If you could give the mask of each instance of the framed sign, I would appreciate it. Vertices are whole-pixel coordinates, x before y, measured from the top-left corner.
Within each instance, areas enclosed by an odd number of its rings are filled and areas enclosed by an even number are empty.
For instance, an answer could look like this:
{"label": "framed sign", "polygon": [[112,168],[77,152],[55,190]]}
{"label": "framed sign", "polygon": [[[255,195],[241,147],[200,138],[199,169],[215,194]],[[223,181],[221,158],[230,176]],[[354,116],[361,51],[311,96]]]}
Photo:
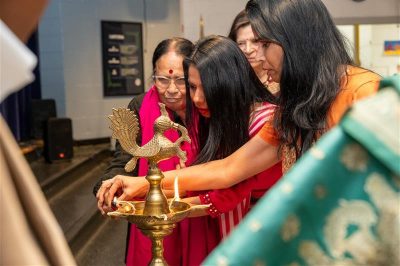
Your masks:
{"label": "framed sign", "polygon": [[107,21],[101,21],[102,47],[103,82],[103,96],[116,96],[135,95],[144,92],[143,67],[142,25],[142,23]]}
{"label": "framed sign", "polygon": [[384,54],[387,55],[400,55],[400,40],[393,40],[389,41],[384,41]]}

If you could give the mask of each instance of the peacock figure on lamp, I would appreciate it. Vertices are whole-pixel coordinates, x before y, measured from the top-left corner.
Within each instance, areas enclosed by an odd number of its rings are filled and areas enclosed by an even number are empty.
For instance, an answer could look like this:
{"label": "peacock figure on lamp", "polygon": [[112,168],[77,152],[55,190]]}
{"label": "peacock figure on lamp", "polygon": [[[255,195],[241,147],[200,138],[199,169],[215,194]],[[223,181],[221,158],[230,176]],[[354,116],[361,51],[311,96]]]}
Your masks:
{"label": "peacock figure on lamp", "polygon": [[[164,104],[160,103],[161,116],[156,119],[154,123],[154,136],[148,143],[140,147],[136,142],[136,137],[139,131],[139,122],[134,112],[125,108],[113,109],[113,115],[108,116],[111,121],[112,137],[118,139],[123,149],[134,157],[126,164],[125,169],[128,172],[133,171],[139,158],[146,158],[149,162],[150,168],[146,178],[151,185],[144,201],[122,201],[116,202],[117,210],[113,212],[108,213],[109,216],[114,217],[124,218],[133,223],[147,236],[152,240],[152,259],[149,265],[168,265],[163,256],[163,248],[162,241],[165,236],[171,233],[177,222],[187,217],[192,210],[205,208],[209,205],[202,205],[192,206],[189,204],[175,199],[169,203],[161,188],[161,180],[165,177],[158,168],[157,163],[176,155],[184,162],[187,161],[186,152],[181,150],[180,146],[183,141],[190,142],[187,129],[179,124],[172,122],[169,117]],[[174,143],[164,136],[164,132],[169,129],[175,129],[180,131],[181,135]]]}

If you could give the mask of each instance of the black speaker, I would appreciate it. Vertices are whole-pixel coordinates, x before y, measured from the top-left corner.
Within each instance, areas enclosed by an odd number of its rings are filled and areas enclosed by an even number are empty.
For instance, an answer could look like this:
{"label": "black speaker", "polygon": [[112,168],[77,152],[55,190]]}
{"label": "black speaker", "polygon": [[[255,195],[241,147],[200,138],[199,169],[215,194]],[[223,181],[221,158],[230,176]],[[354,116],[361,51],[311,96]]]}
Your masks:
{"label": "black speaker", "polygon": [[34,139],[43,139],[44,135],[44,130],[45,124],[48,119],[52,117],[56,117],[56,104],[54,99],[32,99],[31,102],[31,137]]}
{"label": "black speaker", "polygon": [[49,118],[45,124],[44,137],[44,156],[47,162],[51,162],[55,161],[60,160],[72,159],[73,155],[73,144],[72,127],[72,123],[71,119],[67,118]]}

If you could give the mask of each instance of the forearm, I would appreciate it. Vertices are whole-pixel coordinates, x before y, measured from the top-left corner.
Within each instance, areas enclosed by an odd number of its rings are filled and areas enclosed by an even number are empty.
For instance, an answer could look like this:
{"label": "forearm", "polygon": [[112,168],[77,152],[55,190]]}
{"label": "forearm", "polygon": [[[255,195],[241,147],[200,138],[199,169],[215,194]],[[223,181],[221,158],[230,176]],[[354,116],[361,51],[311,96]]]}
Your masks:
{"label": "forearm", "polygon": [[[185,191],[196,191],[227,188],[236,184],[270,167],[279,161],[277,154],[277,147],[270,145],[257,136],[253,138],[236,152],[224,159],[210,162],[204,164],[171,171],[164,172],[164,178],[161,185],[163,189],[170,190],[174,190],[174,177],[178,176],[179,189]],[[114,178],[113,184],[109,189],[109,194],[107,198],[107,203],[110,207],[114,195],[117,193],[120,200],[129,200],[135,197],[142,196],[148,191],[149,185],[146,179],[142,178],[121,177]]]}
{"label": "forearm", "polygon": [[[167,198],[174,198],[175,196],[175,191],[173,190],[169,190],[163,189],[163,192]],[[180,189],[179,193],[179,197],[182,198],[186,196],[186,191],[181,191]]]}
{"label": "forearm", "polygon": [[[226,179],[221,176],[225,174],[224,171],[220,171],[224,168],[221,167],[223,162],[222,163],[220,160],[216,161],[175,170],[163,172],[165,177],[161,186],[165,189],[173,189],[175,177],[178,177],[179,190],[180,189],[187,191],[196,191],[212,189],[217,188],[215,187],[225,186],[224,182],[222,182]],[[216,181],[211,183],[210,180]]]}
{"label": "forearm", "polygon": [[214,161],[181,169],[164,172],[165,178],[163,181],[163,188],[168,189],[173,189],[175,176],[178,176],[179,189],[189,191],[195,191],[215,189],[221,189],[230,187],[268,168],[279,161],[277,154],[277,147],[270,145],[258,137],[255,137],[234,153],[226,158],[221,160]]}
{"label": "forearm", "polygon": [[211,204],[208,213],[212,216],[217,216],[223,213],[231,211],[237,208],[241,204],[245,201],[249,201],[250,199],[251,191],[256,178],[253,177],[231,187],[226,189],[214,190],[200,195],[199,197],[202,204]]}

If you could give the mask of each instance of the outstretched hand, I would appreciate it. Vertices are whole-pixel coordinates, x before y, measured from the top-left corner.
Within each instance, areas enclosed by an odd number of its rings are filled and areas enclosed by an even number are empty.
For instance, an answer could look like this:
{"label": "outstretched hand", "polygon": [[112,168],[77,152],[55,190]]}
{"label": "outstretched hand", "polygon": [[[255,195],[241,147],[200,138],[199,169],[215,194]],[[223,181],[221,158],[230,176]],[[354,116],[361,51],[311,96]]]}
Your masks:
{"label": "outstretched hand", "polygon": [[114,197],[117,197],[118,200],[132,200],[136,197],[144,197],[148,189],[149,184],[147,180],[143,177],[134,177],[128,176],[118,175],[113,178],[105,181],[104,180],[96,196],[98,203],[98,208],[103,215],[113,210],[112,202]]}
{"label": "outstretched hand", "polygon": [[106,199],[106,203],[108,207],[112,207],[112,202],[114,197],[116,196],[118,200],[126,200],[124,201],[134,200],[135,197],[145,197],[146,193],[149,188],[149,184],[147,180],[143,177],[134,177],[118,175],[113,178],[113,183],[109,189],[108,194]]}
{"label": "outstretched hand", "polygon": [[97,201],[97,207],[103,215],[105,215],[109,212],[114,210],[113,209],[108,207],[105,203],[105,198],[107,198],[109,189],[111,186],[113,182],[113,179],[109,179],[102,182],[102,184],[98,191],[96,195]]}

